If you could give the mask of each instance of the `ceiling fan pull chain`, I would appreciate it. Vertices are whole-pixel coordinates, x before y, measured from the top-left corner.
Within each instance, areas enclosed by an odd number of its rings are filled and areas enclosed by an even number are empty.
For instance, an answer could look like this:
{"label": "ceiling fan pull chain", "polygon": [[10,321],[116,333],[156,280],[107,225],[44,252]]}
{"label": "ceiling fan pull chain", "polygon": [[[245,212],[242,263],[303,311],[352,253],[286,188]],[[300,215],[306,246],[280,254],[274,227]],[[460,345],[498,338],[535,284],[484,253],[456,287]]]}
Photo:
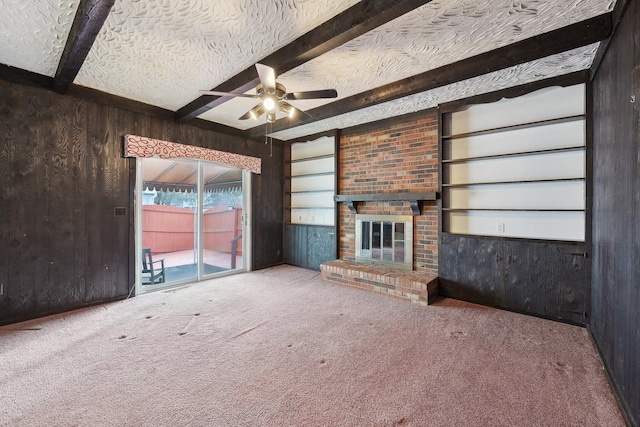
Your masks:
{"label": "ceiling fan pull chain", "polygon": [[[272,157],[272,149],[273,145],[272,140],[272,136],[269,136],[270,144],[270,157]],[[271,134],[272,133],[273,123],[270,123],[270,127],[269,134]]]}
{"label": "ceiling fan pull chain", "polygon": [[272,139],[273,138],[268,135],[272,132],[272,128],[273,124],[269,122],[265,123],[265,145],[270,142],[270,157],[272,157]]}

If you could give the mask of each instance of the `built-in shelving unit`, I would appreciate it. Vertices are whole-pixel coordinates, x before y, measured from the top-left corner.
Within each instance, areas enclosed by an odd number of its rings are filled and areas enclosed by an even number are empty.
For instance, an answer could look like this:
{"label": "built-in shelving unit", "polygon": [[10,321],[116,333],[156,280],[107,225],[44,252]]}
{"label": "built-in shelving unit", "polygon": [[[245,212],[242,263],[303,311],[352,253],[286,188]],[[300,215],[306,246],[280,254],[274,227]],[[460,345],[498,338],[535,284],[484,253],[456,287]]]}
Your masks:
{"label": "built-in shelving unit", "polygon": [[585,87],[580,85],[549,88],[520,97],[487,104],[474,105],[458,111],[443,111],[441,144],[442,210],[442,231],[446,233],[558,240],[585,241],[586,172]]}
{"label": "built-in shelving unit", "polygon": [[289,158],[285,160],[285,166],[287,170],[285,188],[285,206],[287,222],[294,224],[301,224],[333,226],[335,222],[335,204],[333,198],[335,191],[335,137],[324,137],[317,140],[303,143],[292,143]]}
{"label": "built-in shelving unit", "polygon": [[285,183],[284,187],[285,213],[284,244],[284,261],[289,264],[319,271],[321,263],[336,259],[336,212],[334,198],[336,183],[336,136],[332,135],[305,142],[292,143],[289,150],[285,150]]}

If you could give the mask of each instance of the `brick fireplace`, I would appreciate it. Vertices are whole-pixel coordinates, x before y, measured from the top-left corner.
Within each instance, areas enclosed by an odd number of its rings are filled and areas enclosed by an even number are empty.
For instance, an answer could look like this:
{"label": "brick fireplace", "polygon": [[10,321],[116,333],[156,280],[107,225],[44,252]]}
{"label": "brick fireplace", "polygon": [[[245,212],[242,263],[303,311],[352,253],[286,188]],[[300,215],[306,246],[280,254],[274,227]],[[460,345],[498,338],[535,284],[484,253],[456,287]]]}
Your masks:
{"label": "brick fireplace", "polygon": [[[438,269],[438,206],[436,201],[411,201],[411,194],[436,193],[438,186],[438,122],[437,111],[424,112],[421,117],[356,133],[344,134],[339,142],[339,176],[337,194],[346,196],[368,195],[356,204],[339,203],[338,221],[339,239],[339,262],[327,263],[321,268],[325,280],[345,284],[396,297],[415,300],[419,297],[425,298],[426,285],[436,280]],[[412,216],[413,226],[413,259],[412,272],[388,267],[372,266],[356,263],[356,209],[358,215],[371,215]],[[357,281],[345,276],[344,271],[350,271],[349,276],[362,272],[379,278],[383,283],[378,287],[373,280],[362,286],[363,280]],[[388,196],[399,193],[409,195],[398,200]],[[412,291],[409,284],[412,280],[419,282]],[[380,275],[393,275],[393,280],[388,280]],[[408,278],[404,285],[400,286],[403,277]]]}

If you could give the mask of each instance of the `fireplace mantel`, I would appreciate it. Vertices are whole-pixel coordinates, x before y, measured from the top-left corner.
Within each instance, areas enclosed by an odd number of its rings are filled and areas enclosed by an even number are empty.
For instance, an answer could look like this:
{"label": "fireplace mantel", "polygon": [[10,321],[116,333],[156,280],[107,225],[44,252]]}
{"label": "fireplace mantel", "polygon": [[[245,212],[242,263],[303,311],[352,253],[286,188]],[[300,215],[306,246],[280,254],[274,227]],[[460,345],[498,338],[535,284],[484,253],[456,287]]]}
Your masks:
{"label": "fireplace mantel", "polygon": [[352,213],[357,215],[357,202],[380,201],[409,201],[414,216],[420,215],[420,210],[418,202],[423,201],[436,201],[438,197],[438,192],[399,192],[397,193],[370,193],[350,195],[339,194],[334,196],[334,200],[337,202],[342,202],[346,203]]}

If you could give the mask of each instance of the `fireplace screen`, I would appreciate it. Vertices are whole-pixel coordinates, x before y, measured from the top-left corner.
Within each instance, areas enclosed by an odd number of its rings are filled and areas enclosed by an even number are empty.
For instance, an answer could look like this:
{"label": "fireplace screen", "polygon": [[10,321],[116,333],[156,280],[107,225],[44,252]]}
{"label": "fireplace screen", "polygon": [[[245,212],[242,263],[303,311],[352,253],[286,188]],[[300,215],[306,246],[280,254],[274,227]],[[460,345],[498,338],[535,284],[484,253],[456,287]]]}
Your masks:
{"label": "fireplace screen", "polygon": [[404,269],[412,270],[413,264],[413,216],[385,215],[356,215],[356,261],[391,266]]}

